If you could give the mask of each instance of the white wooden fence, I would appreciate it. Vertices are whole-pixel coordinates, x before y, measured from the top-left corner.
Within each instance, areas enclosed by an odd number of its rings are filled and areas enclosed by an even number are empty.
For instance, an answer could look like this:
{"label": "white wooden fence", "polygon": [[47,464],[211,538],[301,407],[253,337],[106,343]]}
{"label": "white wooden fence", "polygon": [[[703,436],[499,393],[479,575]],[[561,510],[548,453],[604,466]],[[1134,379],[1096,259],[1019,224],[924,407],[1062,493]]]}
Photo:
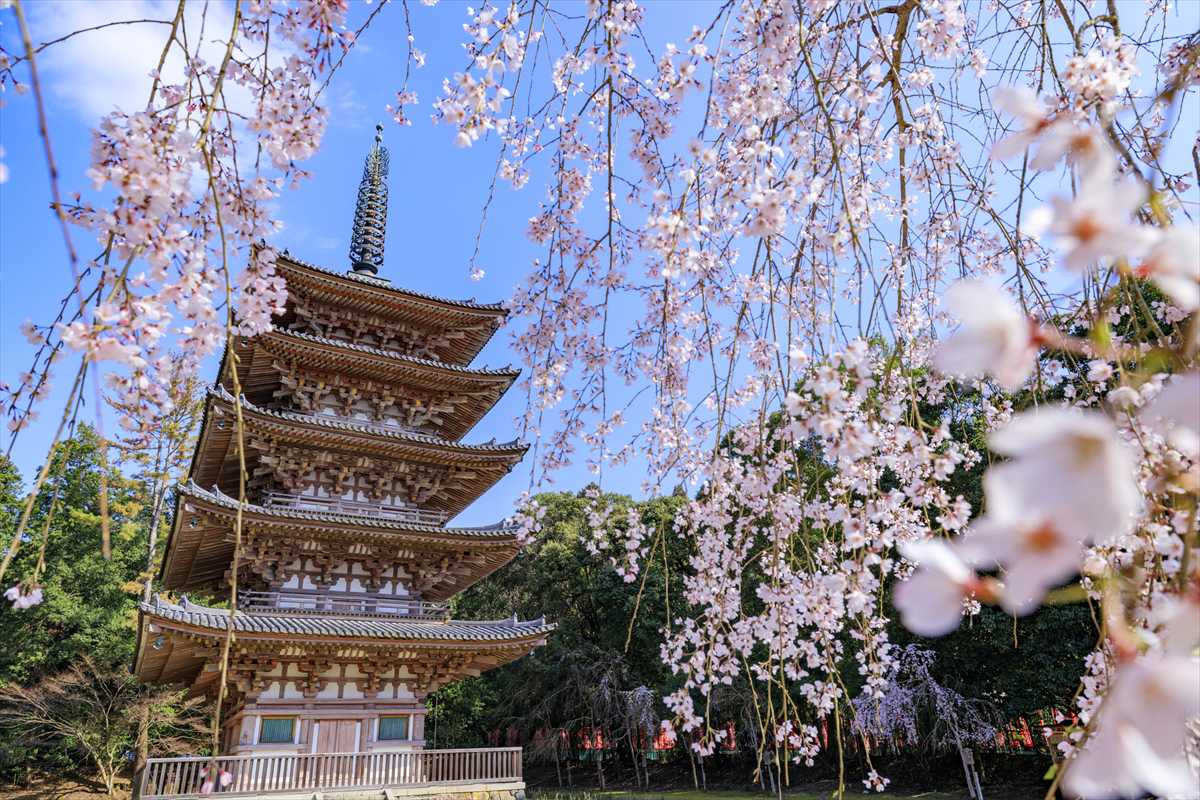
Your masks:
{"label": "white wooden fence", "polygon": [[[499,748],[423,750],[393,752],[314,754],[287,753],[208,757],[150,758],[141,777],[141,797],[145,800],[177,800],[215,794],[227,797],[260,795],[274,793],[378,788],[405,786],[519,782],[522,778],[521,747]],[[208,775],[215,765],[216,776],[228,772],[228,785],[221,787],[219,778],[210,784]]]}

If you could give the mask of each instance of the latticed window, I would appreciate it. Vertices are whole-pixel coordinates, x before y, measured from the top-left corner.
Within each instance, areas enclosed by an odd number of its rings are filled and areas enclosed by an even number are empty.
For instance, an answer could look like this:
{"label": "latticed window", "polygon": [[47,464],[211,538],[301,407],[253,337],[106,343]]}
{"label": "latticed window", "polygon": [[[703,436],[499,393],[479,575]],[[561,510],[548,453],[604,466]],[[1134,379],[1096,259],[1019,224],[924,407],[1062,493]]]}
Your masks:
{"label": "latticed window", "polygon": [[294,730],[295,718],[289,717],[263,717],[261,724],[259,739],[259,744],[284,743],[292,743],[294,739]]}
{"label": "latticed window", "polygon": [[384,716],[379,718],[378,740],[406,740],[409,738],[408,733],[409,716]]}

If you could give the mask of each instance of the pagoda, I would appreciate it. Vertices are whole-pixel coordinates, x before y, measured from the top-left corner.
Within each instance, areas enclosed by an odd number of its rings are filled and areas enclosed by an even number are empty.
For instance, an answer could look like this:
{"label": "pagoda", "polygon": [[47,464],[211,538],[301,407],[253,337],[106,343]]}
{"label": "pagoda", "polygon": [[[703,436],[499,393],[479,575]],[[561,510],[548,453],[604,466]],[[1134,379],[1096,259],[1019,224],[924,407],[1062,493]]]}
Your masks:
{"label": "pagoda", "polygon": [[[146,682],[187,685],[193,694],[217,695],[222,648],[231,612],[195,603],[185,593],[227,596],[235,568],[239,587],[228,666],[221,744],[223,755],[355,753],[421,750],[425,744],[426,697],[444,684],[513,661],[543,643],[553,626],[542,620],[450,620],[447,600],[512,559],[519,547],[513,526],[459,527],[446,524],[519,463],[527,447],[517,442],[466,443],[462,440],[518,377],[513,369],[479,369],[469,366],[508,313],[501,305],[449,300],[397,288],[380,275],[386,218],[388,155],[378,132],[364,168],[354,219],[349,272],[327,270],[280,253],[275,266],[288,285],[286,307],[266,333],[236,339],[226,352],[207,402],[188,480],[178,488],[174,520],[157,580],[180,599],[142,603],[135,671]],[[240,414],[246,475],[245,502],[238,504],[241,463],[236,427]],[[235,530],[240,518],[242,548],[235,565]]]}

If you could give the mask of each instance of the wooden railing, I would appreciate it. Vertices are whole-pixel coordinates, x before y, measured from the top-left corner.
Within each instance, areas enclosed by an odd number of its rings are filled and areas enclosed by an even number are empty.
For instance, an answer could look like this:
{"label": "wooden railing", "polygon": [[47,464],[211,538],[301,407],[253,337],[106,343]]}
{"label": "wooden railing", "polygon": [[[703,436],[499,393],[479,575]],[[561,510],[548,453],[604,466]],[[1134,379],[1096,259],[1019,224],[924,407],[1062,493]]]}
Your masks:
{"label": "wooden railing", "polygon": [[370,617],[403,617],[411,619],[443,621],[449,619],[449,607],[446,603],[391,597],[385,595],[363,594],[344,592],[321,592],[315,593],[280,591],[247,591],[239,594],[239,609],[251,613],[273,613],[365,616]]}
{"label": "wooden railing", "polygon": [[[216,757],[150,758],[141,776],[141,797],[145,800],[177,800],[214,794],[230,797],[241,795],[253,797],[273,793],[304,793],[329,790],[382,789],[386,787],[520,782],[522,778],[522,748],[461,749],[325,754],[258,754]],[[214,765],[217,777],[215,786],[205,786]],[[228,773],[228,784],[222,787],[219,775]]]}
{"label": "wooden railing", "polygon": [[294,510],[356,515],[366,515],[419,524],[438,526],[443,525],[448,518],[447,513],[417,508],[348,500],[341,498],[331,498],[272,491],[267,491],[262,499],[262,505],[266,507],[285,508]]}

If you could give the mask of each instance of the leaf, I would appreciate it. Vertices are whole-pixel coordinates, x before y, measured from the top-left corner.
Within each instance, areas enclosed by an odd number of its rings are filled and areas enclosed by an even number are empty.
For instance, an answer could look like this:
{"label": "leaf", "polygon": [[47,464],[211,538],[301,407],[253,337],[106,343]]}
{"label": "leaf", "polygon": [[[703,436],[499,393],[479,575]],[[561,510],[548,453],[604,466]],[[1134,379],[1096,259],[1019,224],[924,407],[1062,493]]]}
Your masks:
{"label": "leaf", "polygon": [[1112,333],[1109,325],[1106,319],[1100,317],[1096,322],[1092,328],[1089,337],[1098,350],[1105,351],[1112,345]]}
{"label": "leaf", "polygon": [[1044,602],[1045,605],[1063,605],[1086,602],[1088,598],[1088,593],[1081,584],[1076,583],[1071,585],[1062,587],[1049,592]]}

